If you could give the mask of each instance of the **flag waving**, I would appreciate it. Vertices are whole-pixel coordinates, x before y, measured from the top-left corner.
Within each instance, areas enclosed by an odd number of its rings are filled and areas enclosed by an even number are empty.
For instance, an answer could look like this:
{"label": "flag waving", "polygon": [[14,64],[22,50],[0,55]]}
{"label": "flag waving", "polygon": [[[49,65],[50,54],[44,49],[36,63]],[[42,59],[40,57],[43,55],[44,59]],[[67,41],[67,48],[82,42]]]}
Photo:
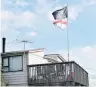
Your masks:
{"label": "flag waving", "polygon": [[52,13],[53,16],[55,21],[54,20],[53,24],[63,29],[66,28],[67,28],[68,20],[68,9],[66,5],[64,8],[57,10]]}

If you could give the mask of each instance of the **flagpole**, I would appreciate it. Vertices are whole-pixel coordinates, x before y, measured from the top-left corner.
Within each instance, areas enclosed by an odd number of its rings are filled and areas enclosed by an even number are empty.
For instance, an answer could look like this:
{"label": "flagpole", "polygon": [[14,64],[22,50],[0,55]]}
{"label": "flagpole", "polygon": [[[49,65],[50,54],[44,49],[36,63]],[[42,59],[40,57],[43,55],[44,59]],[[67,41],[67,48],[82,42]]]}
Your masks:
{"label": "flagpole", "polygon": [[67,44],[68,56],[68,62],[69,60],[70,55],[69,52],[69,35],[68,26],[67,29]]}
{"label": "flagpole", "polygon": [[[67,17],[67,48],[68,52],[67,57],[68,55],[68,63],[69,61],[70,56],[69,51],[69,36],[68,23],[69,21]],[[68,3],[67,5],[67,12],[68,10]],[[67,13],[68,15],[68,12]]]}
{"label": "flagpole", "polygon": [[[67,38],[66,39],[68,40],[66,41],[67,42],[68,60],[69,61],[69,57],[71,56],[69,55],[69,31],[68,30],[70,30],[68,29],[68,4],[66,5],[67,9],[65,9],[64,13],[62,14],[61,12],[61,16],[63,16],[63,14],[64,14],[64,16],[66,16],[67,19],[67,26],[66,29],[67,29],[67,35],[66,35]],[[52,14],[55,20],[60,20],[60,18],[59,18],[60,15],[58,15],[58,11],[63,10],[65,7],[63,9],[59,9],[59,10],[54,11]],[[62,22],[60,27],[58,26],[60,28],[62,28]],[[57,23],[53,23],[54,25],[57,24],[58,22]],[[63,17],[62,17],[63,20]],[[60,13],[59,14],[60,14]],[[65,14],[64,13],[65,13]],[[59,21],[60,22],[60,21]]]}

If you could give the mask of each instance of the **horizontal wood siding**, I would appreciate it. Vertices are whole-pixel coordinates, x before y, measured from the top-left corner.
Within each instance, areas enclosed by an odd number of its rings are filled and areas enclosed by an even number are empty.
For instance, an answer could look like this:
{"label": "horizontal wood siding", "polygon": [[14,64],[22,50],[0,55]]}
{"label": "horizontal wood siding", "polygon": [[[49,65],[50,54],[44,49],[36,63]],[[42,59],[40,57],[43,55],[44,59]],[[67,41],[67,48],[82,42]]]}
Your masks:
{"label": "horizontal wood siding", "polygon": [[[3,73],[4,80],[8,82],[9,85],[20,85],[24,86],[27,85],[27,81],[28,83],[27,78],[27,68],[28,60],[28,56],[27,53],[24,59],[23,57],[23,71],[11,72],[7,72]],[[18,63],[17,62],[17,64],[18,64]]]}

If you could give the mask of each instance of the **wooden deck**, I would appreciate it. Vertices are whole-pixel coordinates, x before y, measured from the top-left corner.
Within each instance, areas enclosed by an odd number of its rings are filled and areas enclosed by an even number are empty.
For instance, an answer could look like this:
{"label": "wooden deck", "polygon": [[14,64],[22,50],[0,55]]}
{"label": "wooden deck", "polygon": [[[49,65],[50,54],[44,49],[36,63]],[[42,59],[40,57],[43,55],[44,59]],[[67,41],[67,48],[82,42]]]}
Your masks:
{"label": "wooden deck", "polygon": [[28,65],[28,84],[32,86],[50,86],[48,85],[53,86],[76,86],[74,85],[78,86],[80,85],[81,86],[87,86],[89,85],[88,78],[88,73],[81,67],[76,63],[73,61],[71,62],[66,62],[58,63],[46,64],[32,65]]}

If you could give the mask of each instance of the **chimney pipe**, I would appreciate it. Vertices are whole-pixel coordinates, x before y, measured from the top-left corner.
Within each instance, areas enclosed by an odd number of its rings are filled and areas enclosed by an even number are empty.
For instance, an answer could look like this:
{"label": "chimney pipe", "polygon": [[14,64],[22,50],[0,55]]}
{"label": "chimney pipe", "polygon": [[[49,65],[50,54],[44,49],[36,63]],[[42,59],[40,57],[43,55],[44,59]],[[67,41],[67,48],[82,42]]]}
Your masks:
{"label": "chimney pipe", "polygon": [[5,48],[6,38],[3,37],[2,40],[2,53],[5,53]]}

